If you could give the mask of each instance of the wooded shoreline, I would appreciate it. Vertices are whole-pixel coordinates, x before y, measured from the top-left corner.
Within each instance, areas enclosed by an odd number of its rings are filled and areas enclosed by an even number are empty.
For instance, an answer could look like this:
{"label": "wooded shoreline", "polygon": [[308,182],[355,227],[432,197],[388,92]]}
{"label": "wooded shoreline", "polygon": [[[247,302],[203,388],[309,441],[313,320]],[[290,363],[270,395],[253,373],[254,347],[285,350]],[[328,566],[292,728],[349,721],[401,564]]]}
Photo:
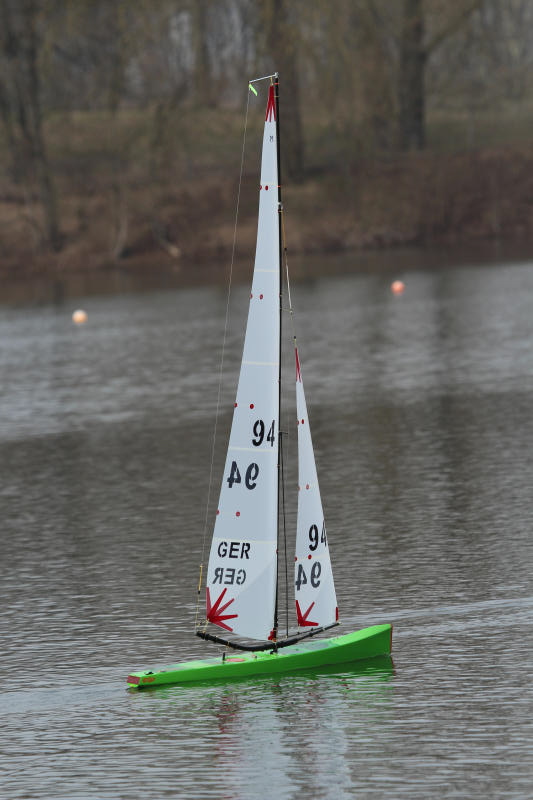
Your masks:
{"label": "wooded shoreline", "polygon": [[[289,250],[293,253],[338,252],[412,245],[458,244],[486,240],[533,241],[533,148],[499,148],[451,154],[429,152],[360,160],[349,171],[311,172],[302,183],[284,186],[285,223]],[[101,173],[83,183],[62,178],[61,205],[64,237],[60,251],[44,250],[39,240],[37,211],[16,188],[0,197],[0,226],[3,232],[0,253],[0,276],[11,281],[38,278],[53,280],[70,274],[116,270],[135,273],[155,271],[180,274],[184,282],[195,282],[195,273],[209,264],[228,260],[232,251],[238,186],[236,180],[228,182],[223,172],[197,166],[193,175],[177,184],[165,179],[150,188],[133,174],[123,174],[119,189]],[[236,257],[248,260],[254,253],[257,203],[256,176],[248,171],[242,182]]]}
{"label": "wooded shoreline", "polygon": [[499,0],[464,0],[451,4],[423,0],[317,3],[281,0],[215,2],[211,0],[107,3],[27,3],[5,0],[0,6],[0,275],[11,282],[36,278],[60,283],[64,275],[169,273],[185,283],[206,279],[209,264],[227,262],[233,247],[237,201],[240,197],[237,259],[248,260],[254,251],[257,204],[258,161],[265,96],[250,93],[246,77],[279,73],[283,196],[288,245],[292,253],[343,252],[480,241],[530,241],[533,235],[533,151],[530,134],[533,110],[532,9],[529,3],[502,4]]}

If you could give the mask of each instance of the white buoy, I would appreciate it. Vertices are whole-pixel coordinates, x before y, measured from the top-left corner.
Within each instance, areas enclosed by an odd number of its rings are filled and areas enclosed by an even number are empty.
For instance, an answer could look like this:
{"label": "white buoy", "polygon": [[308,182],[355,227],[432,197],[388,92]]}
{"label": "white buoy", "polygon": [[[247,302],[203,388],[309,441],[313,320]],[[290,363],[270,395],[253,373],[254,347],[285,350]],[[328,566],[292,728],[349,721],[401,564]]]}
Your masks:
{"label": "white buoy", "polygon": [[73,322],[78,325],[83,324],[87,321],[87,313],[82,309],[78,309],[73,312],[72,317]]}

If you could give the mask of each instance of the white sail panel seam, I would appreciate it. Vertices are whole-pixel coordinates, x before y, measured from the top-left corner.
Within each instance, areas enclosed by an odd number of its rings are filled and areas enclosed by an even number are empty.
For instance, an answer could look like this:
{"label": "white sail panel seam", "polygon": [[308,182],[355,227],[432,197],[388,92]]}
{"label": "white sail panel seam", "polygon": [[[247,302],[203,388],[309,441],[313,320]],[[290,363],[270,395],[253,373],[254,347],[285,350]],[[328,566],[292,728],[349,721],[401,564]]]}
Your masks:
{"label": "white sail panel seam", "polygon": [[272,452],[272,448],[267,449],[258,447],[243,447],[229,445],[228,450],[236,451],[251,452],[264,454],[269,455],[278,455],[274,452],[276,451]]}

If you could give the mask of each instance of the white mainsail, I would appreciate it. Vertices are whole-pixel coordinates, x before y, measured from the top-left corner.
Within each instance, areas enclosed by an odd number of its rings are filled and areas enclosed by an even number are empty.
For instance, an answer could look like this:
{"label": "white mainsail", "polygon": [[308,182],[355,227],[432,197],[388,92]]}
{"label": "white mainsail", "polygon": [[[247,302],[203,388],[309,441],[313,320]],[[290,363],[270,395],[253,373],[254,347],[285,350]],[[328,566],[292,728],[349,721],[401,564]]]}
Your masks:
{"label": "white mainsail", "polygon": [[296,397],[298,432],[298,511],[295,558],[295,600],[298,627],[318,627],[330,625],[338,620],[338,611],[321,499],[301,371],[298,351],[296,347]]}
{"label": "white mainsail", "polygon": [[280,272],[276,106],[273,85],[269,90],[263,139],[256,253],[243,355],[228,449],[207,573],[207,620],[226,630],[251,639],[272,639],[275,613],[277,563],[279,379],[280,317]]}

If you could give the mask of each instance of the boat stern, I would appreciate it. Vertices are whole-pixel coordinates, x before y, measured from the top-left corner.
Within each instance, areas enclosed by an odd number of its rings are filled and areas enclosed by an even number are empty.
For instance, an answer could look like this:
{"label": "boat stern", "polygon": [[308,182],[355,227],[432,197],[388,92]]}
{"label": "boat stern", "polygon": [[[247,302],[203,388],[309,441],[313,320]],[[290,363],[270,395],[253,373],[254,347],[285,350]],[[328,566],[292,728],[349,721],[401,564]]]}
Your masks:
{"label": "boat stern", "polygon": [[139,688],[142,686],[148,686],[153,683],[154,683],[156,679],[154,674],[151,672],[140,672],[138,673],[132,673],[128,675],[126,681],[129,688]]}

